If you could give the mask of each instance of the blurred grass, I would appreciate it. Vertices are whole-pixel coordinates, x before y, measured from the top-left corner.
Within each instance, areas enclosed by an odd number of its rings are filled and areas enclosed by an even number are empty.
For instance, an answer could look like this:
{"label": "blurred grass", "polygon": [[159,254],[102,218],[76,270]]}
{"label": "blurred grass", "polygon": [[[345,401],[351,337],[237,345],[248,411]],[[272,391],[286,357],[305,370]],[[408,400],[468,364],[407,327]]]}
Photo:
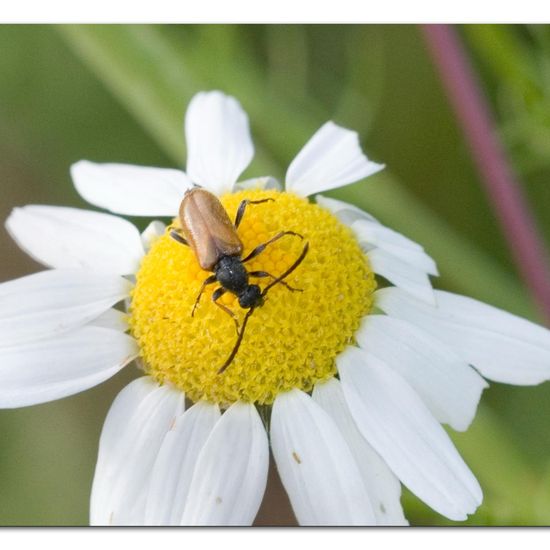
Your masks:
{"label": "blurred grass", "polygon": [[[156,165],[184,166],[183,115],[190,97],[200,89],[219,88],[238,97],[250,115],[258,155],[245,175],[272,174],[283,179],[286,165],[314,131],[329,118],[360,131],[365,149],[373,159],[386,163],[389,169],[365,183],[352,185],[333,194],[360,205],[391,226],[422,242],[441,267],[440,286],[473,296],[533,319],[537,312],[518,280],[416,28],[409,26],[245,26],[215,25],[183,26],[112,26],[1,26],[0,149],[7,150],[0,171],[2,189],[10,203],[45,202],[85,206],[70,186],[67,167],[78,158]],[[0,426],[9,441],[0,458],[0,524],[86,523],[88,498],[98,433],[110,399],[131,374],[125,374],[97,389],[58,403],[0,413]],[[491,387],[472,429],[456,436],[457,444],[485,489],[485,503],[468,523],[512,524],[549,523],[550,511],[541,513],[540,504],[550,501],[548,477],[550,392],[546,385],[536,388]],[[464,29],[496,106],[504,137],[512,124],[524,128],[515,141],[507,141],[548,237],[550,222],[540,201],[547,196],[548,163],[538,162],[535,169],[523,169],[521,149],[513,145],[539,139],[544,152],[544,137],[548,109],[540,66],[548,67],[549,54],[546,30],[475,26]],[[406,498],[407,515],[414,524],[447,524],[409,494]],[[527,98],[539,106],[534,110],[503,109],[500,95]],[[17,188],[17,170],[24,170],[29,183],[25,190]],[[6,166],[16,166],[6,179]]]}
{"label": "blurred grass", "polygon": [[465,27],[465,37],[473,49],[473,53],[482,72],[484,87],[492,97],[498,119],[500,133],[517,170],[532,198],[532,205],[539,223],[545,229],[547,236],[550,231],[550,218],[547,214],[550,201],[550,187],[547,183],[550,166],[550,27],[546,25],[513,26],[509,25],[473,25]]}

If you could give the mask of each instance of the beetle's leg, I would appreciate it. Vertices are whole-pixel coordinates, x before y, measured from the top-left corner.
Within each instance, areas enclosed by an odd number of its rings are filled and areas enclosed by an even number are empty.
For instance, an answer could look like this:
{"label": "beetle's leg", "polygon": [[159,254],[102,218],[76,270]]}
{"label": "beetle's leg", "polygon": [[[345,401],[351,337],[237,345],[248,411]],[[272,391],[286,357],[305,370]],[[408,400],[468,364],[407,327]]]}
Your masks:
{"label": "beetle's leg", "polygon": [[261,200],[253,201],[246,199],[241,202],[238,208],[234,224],[235,228],[238,228],[242,220],[247,205],[252,204],[259,204],[267,202],[274,201],[273,197]]}
{"label": "beetle's leg", "polygon": [[176,241],[184,245],[189,246],[189,244],[186,239],[182,237],[180,233],[182,229],[178,228],[175,228],[177,229],[172,229],[170,232],[170,236]]}
{"label": "beetle's leg", "polygon": [[303,240],[304,237],[302,235],[292,231],[285,231],[278,233],[273,237],[264,243],[258,246],[249,253],[242,261],[243,263],[248,261],[256,257],[262,252],[264,251],[267,246],[287,235],[291,235],[296,236]]}
{"label": "beetle's leg", "polygon": [[200,290],[193,307],[191,315],[193,317],[197,306],[198,306],[201,297],[207,285],[212,284],[217,280],[215,275],[211,275],[206,279],[203,282]]}
{"label": "beetle's leg", "polygon": [[[252,277],[264,278],[265,277],[270,277],[273,279],[277,279],[277,277],[267,272],[263,271],[251,271],[253,272],[248,272],[248,275]],[[293,292],[297,291],[299,292],[303,292],[303,289],[299,289],[291,286],[287,283],[283,281],[281,281],[281,285],[282,284],[289,290]]]}
{"label": "beetle's leg", "polygon": [[290,275],[302,262],[307,254],[309,248],[309,244],[307,241],[299,257],[297,259],[284,273],[279,276],[266,286],[262,292],[262,297],[264,297],[271,288],[277,284],[282,283],[284,279]]}
{"label": "beetle's leg", "polygon": [[216,301],[228,291],[224,287],[220,287],[216,289],[212,295],[212,301],[221,309],[225,312],[232,317],[235,323],[237,334],[239,334],[239,325],[237,316],[226,306]]}

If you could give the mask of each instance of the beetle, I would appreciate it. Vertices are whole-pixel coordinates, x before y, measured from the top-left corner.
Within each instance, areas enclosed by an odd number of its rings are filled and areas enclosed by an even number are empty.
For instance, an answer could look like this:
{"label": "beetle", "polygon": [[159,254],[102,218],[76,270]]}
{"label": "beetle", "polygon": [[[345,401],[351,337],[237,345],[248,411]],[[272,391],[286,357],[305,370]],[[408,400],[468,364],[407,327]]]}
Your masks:
{"label": "beetle", "polygon": [[[212,301],[235,321],[237,340],[230,355],[217,373],[222,374],[235,357],[242,341],[248,320],[255,309],[263,305],[267,292],[277,284],[281,284],[291,291],[303,291],[292,287],[284,281],[302,262],[309,250],[309,243],[305,243],[301,253],[292,265],[283,273],[277,276],[264,271],[247,271],[244,264],[261,254],[269,245],[288,235],[297,237],[303,240],[303,236],[293,231],[280,231],[267,241],[257,246],[243,258],[244,247],[237,232],[247,206],[275,201],[273,198],[241,201],[233,223],[218,197],[201,187],[195,186],[186,192],[180,205],[178,217],[181,227],[172,229],[170,235],[176,241],[191,248],[194,252],[201,268],[214,274],[204,279],[190,315],[193,316],[203,293],[208,285],[216,283],[220,285],[212,294]],[[228,291],[238,298],[239,307],[248,309],[240,328],[237,315],[218,301]],[[262,290],[259,285],[249,283],[250,278],[272,278],[271,282]]]}

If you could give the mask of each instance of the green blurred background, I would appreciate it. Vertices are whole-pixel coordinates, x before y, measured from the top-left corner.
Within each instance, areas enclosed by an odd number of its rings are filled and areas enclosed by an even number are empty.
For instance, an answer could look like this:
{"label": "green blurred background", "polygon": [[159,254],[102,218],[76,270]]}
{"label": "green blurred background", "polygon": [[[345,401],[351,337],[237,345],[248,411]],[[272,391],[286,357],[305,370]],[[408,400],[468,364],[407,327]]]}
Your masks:
{"label": "green blurred background", "polygon": [[[422,244],[440,265],[439,287],[467,294],[534,320],[541,320],[517,274],[424,44],[420,28],[413,26],[270,25],[78,26],[0,26],[0,213],[4,220],[13,206],[38,203],[87,207],[74,190],[69,179],[69,165],[80,159],[184,167],[183,117],[188,100],[199,90],[217,88],[237,96],[250,116],[258,156],[244,176],[271,174],[282,179],[289,161],[310,136],[328,118],[359,131],[364,148],[372,159],[387,164],[385,172],[332,194],[355,203]],[[16,410],[0,411],[0,525],[86,525],[88,502],[101,425],[114,395],[138,373],[132,366],[102,386],[62,401]],[[466,523],[500,525],[550,524],[550,383],[530,389],[494,384],[484,394],[477,418],[467,433],[451,435],[484,488],[485,502]],[[520,178],[548,244],[550,237],[550,28],[545,26],[467,26],[458,28],[490,100],[506,150]],[[0,232],[0,282],[41,269]],[[275,473],[271,472],[268,492],[257,523],[282,524],[294,521]],[[429,525],[451,524],[405,491],[403,503],[412,524]]]}

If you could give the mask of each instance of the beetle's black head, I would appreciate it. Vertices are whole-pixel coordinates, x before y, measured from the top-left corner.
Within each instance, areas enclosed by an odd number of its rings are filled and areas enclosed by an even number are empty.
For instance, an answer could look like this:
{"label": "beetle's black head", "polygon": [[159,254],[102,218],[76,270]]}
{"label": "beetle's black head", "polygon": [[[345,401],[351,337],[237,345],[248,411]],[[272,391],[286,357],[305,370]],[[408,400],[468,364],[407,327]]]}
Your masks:
{"label": "beetle's black head", "polygon": [[249,285],[238,295],[239,305],[243,308],[249,308],[261,306],[263,303],[263,298],[261,295],[261,291],[259,285]]}

